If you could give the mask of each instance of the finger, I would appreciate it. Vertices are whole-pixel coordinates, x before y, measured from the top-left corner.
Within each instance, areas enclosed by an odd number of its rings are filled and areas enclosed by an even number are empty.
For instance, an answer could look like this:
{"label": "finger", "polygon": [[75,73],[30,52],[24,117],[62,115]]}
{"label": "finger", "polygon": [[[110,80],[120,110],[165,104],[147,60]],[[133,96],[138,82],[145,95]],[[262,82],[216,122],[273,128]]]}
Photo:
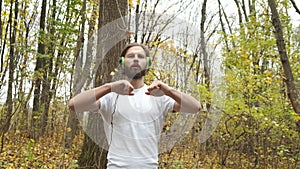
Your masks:
{"label": "finger", "polygon": [[150,91],[144,93],[147,95],[156,96],[163,96],[164,94],[161,90],[157,89],[155,90],[148,92]]}
{"label": "finger", "polygon": [[134,87],[130,84],[129,83],[128,91],[128,95],[134,95],[134,91],[133,93],[134,90]]}
{"label": "finger", "polygon": [[159,88],[156,84],[155,86],[151,86],[146,90],[151,91],[156,89],[160,89]]}
{"label": "finger", "polygon": [[134,95],[134,94],[133,90],[129,90],[129,91],[128,95],[132,95],[130,96]]}

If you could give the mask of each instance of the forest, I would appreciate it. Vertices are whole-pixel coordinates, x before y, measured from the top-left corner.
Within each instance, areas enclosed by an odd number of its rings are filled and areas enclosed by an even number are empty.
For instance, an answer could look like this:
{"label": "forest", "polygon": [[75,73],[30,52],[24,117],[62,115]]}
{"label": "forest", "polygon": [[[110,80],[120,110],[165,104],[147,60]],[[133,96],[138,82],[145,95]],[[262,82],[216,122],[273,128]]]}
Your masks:
{"label": "forest", "polygon": [[193,96],[201,103],[202,110],[196,114],[176,112],[168,114],[164,120],[159,147],[159,168],[164,169],[245,169],[300,169],[300,7],[300,2],[296,0],[160,0],[39,0],[0,0],[0,164],[0,168],[35,168],[39,169],[58,168],[82,168],[97,169],[106,168],[106,157],[105,138],[98,132],[103,130],[103,121],[100,113],[86,112],[82,113],[71,111],[68,107],[69,99],[81,92],[112,81],[118,76],[120,53],[125,44],[133,42],[143,43],[149,47],[152,61],[152,66],[145,78],[147,85],[156,78],[177,89]]}

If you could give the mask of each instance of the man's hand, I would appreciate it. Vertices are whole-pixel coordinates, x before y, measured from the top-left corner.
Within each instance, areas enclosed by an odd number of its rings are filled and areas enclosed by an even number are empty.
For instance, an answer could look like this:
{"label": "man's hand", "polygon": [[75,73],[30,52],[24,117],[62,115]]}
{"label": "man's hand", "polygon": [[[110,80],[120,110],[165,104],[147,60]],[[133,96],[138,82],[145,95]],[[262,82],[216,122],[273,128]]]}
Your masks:
{"label": "man's hand", "polygon": [[121,95],[134,95],[133,91],[134,89],[134,87],[126,80],[122,80],[118,81],[110,83],[111,88],[111,92],[114,92]]}
{"label": "man's hand", "polygon": [[171,88],[167,85],[160,81],[156,80],[148,87],[148,91],[144,93],[146,93],[148,95],[158,96],[162,96],[166,94],[168,94],[168,92],[169,92]]}

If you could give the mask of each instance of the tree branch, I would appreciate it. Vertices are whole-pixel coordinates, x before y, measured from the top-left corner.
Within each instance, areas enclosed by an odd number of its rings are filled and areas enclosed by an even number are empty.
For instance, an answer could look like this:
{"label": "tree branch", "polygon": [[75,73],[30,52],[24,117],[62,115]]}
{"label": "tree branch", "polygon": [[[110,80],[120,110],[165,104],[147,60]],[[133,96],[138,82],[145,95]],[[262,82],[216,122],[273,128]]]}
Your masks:
{"label": "tree branch", "polygon": [[294,0],[290,0],[297,13],[300,14],[300,11],[296,4]]}

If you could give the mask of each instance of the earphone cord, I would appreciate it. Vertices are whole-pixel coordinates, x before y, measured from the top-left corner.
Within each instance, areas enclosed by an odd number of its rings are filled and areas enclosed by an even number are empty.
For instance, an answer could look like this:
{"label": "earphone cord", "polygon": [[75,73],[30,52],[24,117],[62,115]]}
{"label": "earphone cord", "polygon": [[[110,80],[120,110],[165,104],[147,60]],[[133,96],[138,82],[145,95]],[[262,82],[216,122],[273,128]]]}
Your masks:
{"label": "earphone cord", "polygon": [[108,146],[110,147],[111,143],[112,143],[113,129],[113,118],[116,110],[116,106],[119,95],[120,94],[118,94],[115,100],[114,107],[114,109],[111,115],[111,132],[110,141]]}

